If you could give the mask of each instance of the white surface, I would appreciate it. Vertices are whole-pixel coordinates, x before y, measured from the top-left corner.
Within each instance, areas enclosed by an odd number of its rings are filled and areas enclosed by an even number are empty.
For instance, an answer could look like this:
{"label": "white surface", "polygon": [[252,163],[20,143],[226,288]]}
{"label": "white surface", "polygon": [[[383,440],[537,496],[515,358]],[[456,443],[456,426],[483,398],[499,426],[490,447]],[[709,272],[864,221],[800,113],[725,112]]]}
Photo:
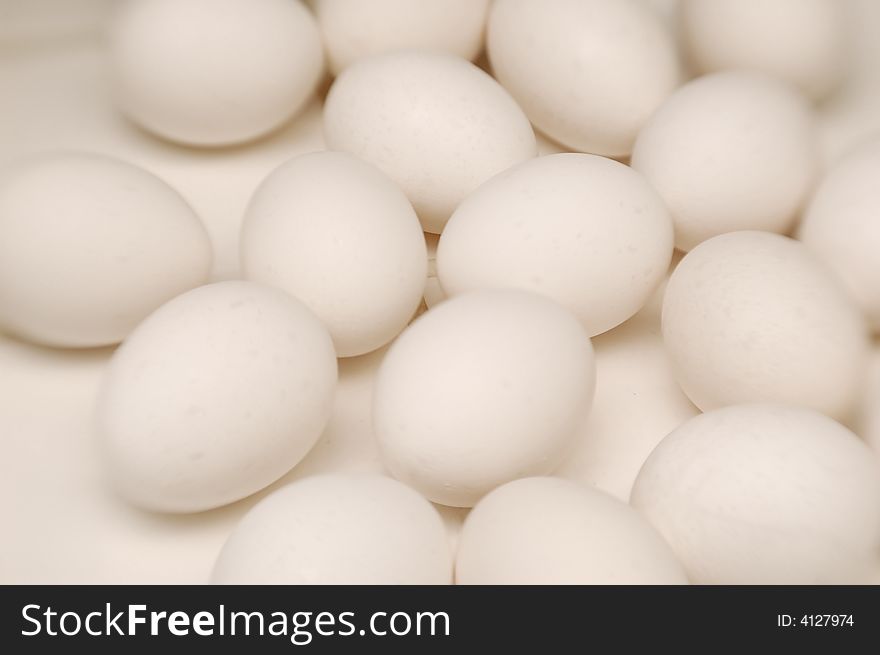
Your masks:
{"label": "white surface", "polygon": [[813,98],[822,98],[838,86],[845,72],[849,24],[846,5],[838,0],[681,0],[681,31],[686,51],[697,70],[707,72],[735,69],[757,70],[774,75],[791,83]]}
{"label": "white surface", "polygon": [[493,490],[473,508],[462,529],[456,563],[456,583],[461,584],[687,584],[687,577],[670,548],[646,520],[628,505],[605,494],[572,481],[549,477],[536,477],[514,481]]}
{"label": "white surface", "polygon": [[716,235],[736,230],[760,230],[785,233],[791,228],[817,179],[820,153],[812,107],[801,94],[785,84],[762,73],[731,71],[703,76],[682,86],[657,109],[637,137],[631,166],[645,175],[669,207],[675,226],[675,246],[682,250],[690,250],[701,242]]}
{"label": "white surface", "polygon": [[590,336],[607,331],[636,313],[656,288],[668,268],[673,248],[673,225],[663,201],[641,175],[623,164],[595,155],[568,153],[541,157],[519,164],[490,180],[464,199],[455,211],[440,238],[437,254],[438,277],[445,292],[452,296],[473,290],[493,288],[518,288],[548,296],[574,312]]}
{"label": "white surface", "polygon": [[752,231],[726,233],[703,242],[683,258],[668,282],[662,310],[662,331],[677,380],[692,401],[704,411],[728,405],[752,402],[783,402],[812,408],[846,421],[858,402],[864,378],[869,345],[867,323],[840,283],[802,243],[781,235]]}
{"label": "white surface", "polygon": [[194,512],[221,506],[251,495],[283,476],[305,456],[325,428],[330,415],[337,378],[337,362],[330,335],[315,315],[302,303],[282,291],[250,282],[228,281],[200,287],[171,300],[148,317],[121,345],[110,362],[96,408],[97,427],[105,449],[107,470],[122,494],[136,505],[157,511]]}
{"label": "white surface", "polygon": [[339,357],[355,356],[377,349],[395,337],[411,319],[423,297],[427,275],[427,252],[419,220],[404,193],[376,168],[348,154],[336,152],[320,152],[296,157],[272,173],[262,184],[249,204],[241,234],[242,271],[244,278],[280,288],[307,304],[329,329]]}
{"label": "white surface", "polygon": [[314,0],[313,6],[323,37],[331,71],[335,75],[361,57],[396,50],[421,47],[450,53],[466,59],[474,59],[483,46],[485,24],[490,0],[347,0]]}
{"label": "white surface", "polygon": [[119,0],[110,23],[108,40],[115,95],[121,109],[135,122],[159,136],[185,144],[216,146],[250,141],[281,126],[308,102],[323,72],[323,43],[312,13],[297,0]]}
{"label": "white surface", "polygon": [[493,72],[519,103],[535,125],[556,140],[576,150],[610,156],[628,155],[638,131],[651,114],[678,84],[680,75],[676,46],[667,25],[653,10],[637,0],[540,0],[496,0],[491,8],[487,32],[487,50]]}
{"label": "white surface", "polygon": [[347,69],[336,79],[327,96],[324,116],[326,141],[330,149],[347,151],[380,168],[404,190],[419,215],[426,232],[439,233],[462,198],[492,176],[513,165],[536,155],[537,148],[533,131],[523,112],[506,91],[490,76],[466,60],[450,55],[428,51],[414,50],[377,55],[361,60]]}
{"label": "white surface", "polygon": [[721,584],[810,584],[847,583],[865,579],[866,573],[876,569],[880,544],[880,462],[857,437],[841,425],[814,411],[781,405],[739,405],[709,412],[690,420],[665,438],[645,463],[633,487],[632,502],[667,539],[694,583]]}
{"label": "white surface", "polygon": [[441,519],[428,501],[411,488],[387,477],[375,475],[328,474],[299,481],[264,498],[242,520],[223,547],[212,574],[212,581],[221,584],[448,584],[452,581],[452,553]]}
{"label": "white surface", "polygon": [[91,347],[117,344],[160,304],[207,281],[212,263],[212,248],[204,227],[178,193],[150,173],[120,160],[83,153],[57,152],[28,158],[0,172],[0,326],[37,343],[61,347]]}
{"label": "white surface", "polygon": [[377,376],[373,423],[385,464],[394,476],[440,504],[468,507],[496,486],[517,478],[550,473],[570,449],[577,429],[590,407],[595,382],[593,352],[588,338],[574,315],[555,303],[535,294],[514,290],[477,291],[445,301],[417,319],[391,346]]}

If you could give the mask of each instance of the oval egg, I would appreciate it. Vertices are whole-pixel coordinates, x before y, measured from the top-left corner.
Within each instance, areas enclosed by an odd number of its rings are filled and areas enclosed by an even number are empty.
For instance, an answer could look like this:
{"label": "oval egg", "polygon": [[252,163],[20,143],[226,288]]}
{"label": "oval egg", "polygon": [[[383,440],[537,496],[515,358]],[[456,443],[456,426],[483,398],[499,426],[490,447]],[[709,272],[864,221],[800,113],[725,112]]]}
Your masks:
{"label": "oval egg", "polygon": [[452,576],[452,556],[446,531],[437,510],[416,492],[395,480],[379,475],[331,473],[305,478],[282,488],[263,499],[246,514],[225,544],[214,567],[212,582],[219,584],[450,584]]}
{"label": "oval egg", "polygon": [[304,305],[281,291],[248,282],[233,281],[202,286],[172,300],[148,317],[114,354],[102,384],[96,412],[108,474],[121,494],[134,504],[157,511],[194,512],[230,503],[262,489],[296,465],[315,443],[329,419],[338,371],[332,342],[325,328]]}
{"label": "oval egg", "polygon": [[342,72],[329,91],[324,110],[324,129],[328,148],[349,152],[380,168],[405,192],[419,216],[426,232],[439,233],[462,198],[491,176],[537,154],[536,140],[528,120],[514,100],[493,78],[468,61],[451,55],[413,49],[363,58]]}
{"label": "oval egg", "polygon": [[304,302],[328,327],[339,357],[361,355],[385,344],[401,331],[414,314],[422,298],[427,276],[427,255],[424,237],[417,217],[405,195],[378,169],[346,153],[318,152],[297,157],[278,168],[259,186],[247,210],[241,231],[241,261],[244,278],[280,288]]}

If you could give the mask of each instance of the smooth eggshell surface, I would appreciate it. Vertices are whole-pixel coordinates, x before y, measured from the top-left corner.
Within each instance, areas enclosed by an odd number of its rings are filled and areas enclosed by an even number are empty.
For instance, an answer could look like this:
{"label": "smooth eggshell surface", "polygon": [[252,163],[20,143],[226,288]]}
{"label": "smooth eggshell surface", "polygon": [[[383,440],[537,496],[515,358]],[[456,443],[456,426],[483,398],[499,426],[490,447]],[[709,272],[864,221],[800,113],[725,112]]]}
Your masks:
{"label": "smooth eggshell surface", "polygon": [[323,38],[331,71],[336,75],[355,61],[366,56],[402,49],[423,48],[446,52],[467,59],[474,59],[482,48],[489,0],[371,0],[367,2],[347,0],[314,0],[314,9]]}
{"label": "smooth eggshell surface", "polygon": [[445,292],[453,295],[476,289],[506,287],[520,288],[549,296],[575,313],[591,336],[607,331],[636,313],[665,275],[673,250],[673,227],[667,208],[641,175],[621,163],[594,155],[567,153],[535,158],[495,177],[466,198],[452,216],[440,240],[437,255],[438,276]]}
{"label": "smooth eggshell surface", "polygon": [[814,411],[781,405],[743,405],[724,408],[695,417],[671,433],[658,445],[640,472],[633,489],[632,502],[666,538],[685,567],[692,582],[710,584],[814,584],[855,582],[864,578],[865,571],[876,567],[880,542],[880,461],[854,434],[836,422]]}
{"label": "smooth eggshell surface", "polygon": [[336,359],[330,335],[316,317],[301,303],[280,291],[249,282],[233,281],[200,287],[168,302],[142,323],[113,355],[98,400],[97,417],[109,474],[119,491],[133,504],[154,510],[176,512],[198,511],[230,503],[260,490],[294,467],[317,441],[330,415],[337,375]]}
{"label": "smooth eggshell surface", "polygon": [[519,477],[550,473],[572,447],[576,429],[588,412],[593,393],[595,369],[591,342],[574,316],[554,302],[529,292],[496,290],[470,293],[442,302],[417,319],[392,345],[378,372],[374,396],[373,424],[384,462],[393,476],[422,492],[429,499],[445,505],[469,507],[492,488]]}
{"label": "smooth eggshell surface", "polygon": [[417,493],[395,480],[376,475],[333,473],[306,478],[280,489],[259,502],[240,522],[221,551],[211,581],[220,584],[450,584],[452,575],[452,555],[443,522],[435,509]]}
{"label": "smooth eggshell surface", "polygon": [[296,113],[312,95],[323,70],[323,51],[320,33],[310,12],[297,0],[130,0],[120,3],[109,30],[109,55],[118,103],[125,114],[143,128],[166,139],[191,145],[217,146],[252,140],[278,127]]}
{"label": "smooth eggshell surface", "polygon": [[443,53],[414,50],[377,55],[360,60],[343,72],[331,87],[324,108],[325,137],[329,149],[349,152],[380,168],[403,189],[418,213],[425,231],[439,233],[461,200],[488,178],[513,165],[536,155],[537,149],[534,133],[523,112],[506,91],[490,76],[466,60]]}
{"label": "smooth eggshell surface", "polygon": [[497,488],[480,501],[467,517],[460,536],[456,560],[456,583],[464,584],[688,584],[682,568],[669,547],[647,521],[628,505],[601,492],[571,481],[547,477],[536,477],[517,480]]}
{"label": "smooth eggshell surface", "polygon": [[491,8],[487,31],[487,50],[494,75],[520,104],[536,127],[552,138],[576,150],[610,156],[623,156],[630,153],[637,133],[651,114],[678,85],[680,74],[676,45],[663,20],[640,0],[541,0],[496,0]]}
{"label": "smooth eggshell surface", "polygon": [[427,277],[426,243],[417,217],[405,195],[379,170],[345,153],[319,152],[297,157],[274,171],[258,188],[247,209],[241,233],[242,268],[245,278],[280,288],[304,302],[327,325],[339,356],[347,357],[369,352],[387,343],[405,327],[421,301]]}
{"label": "smooth eggshell surface", "polygon": [[212,250],[205,228],[181,196],[157,177],[136,166],[101,155],[75,152],[54,152],[37,155],[8,166],[0,176],[0,327],[17,335],[42,344],[61,347],[93,347],[118,343],[146,316],[165,301],[207,281],[212,261]]}
{"label": "smooth eggshell surface", "polygon": [[813,112],[806,100],[792,88],[773,78],[759,73],[727,72],[701,77],[681,87],[654,114],[639,135],[632,156],[631,166],[645,175],[669,207],[675,224],[676,246],[686,251],[712,236],[738,230],[759,230],[782,233],[790,230],[809,193],[818,172],[819,160],[818,140]]}
{"label": "smooth eggshell surface", "polygon": [[748,231],[725,234],[708,240],[687,254],[672,274],[663,300],[662,332],[676,378],[689,398],[704,411],[727,405],[752,402],[781,402],[810,407],[838,418],[846,418],[857,399],[864,375],[868,346],[866,322],[835,279],[801,243],[780,235]]}
{"label": "smooth eggshell surface", "polygon": [[867,317],[874,331],[880,333],[880,206],[880,140],[875,139],[844,158],[825,177],[813,195],[799,228],[798,236],[813,253],[833,270]]}
{"label": "smooth eggshell surface", "polygon": [[778,0],[764,1],[722,0],[682,0],[679,11],[683,42],[693,65],[702,73],[733,69],[747,69],[761,71],[778,77],[798,87],[811,97],[822,98],[838,85],[845,71],[847,32],[846,3],[836,0]]}

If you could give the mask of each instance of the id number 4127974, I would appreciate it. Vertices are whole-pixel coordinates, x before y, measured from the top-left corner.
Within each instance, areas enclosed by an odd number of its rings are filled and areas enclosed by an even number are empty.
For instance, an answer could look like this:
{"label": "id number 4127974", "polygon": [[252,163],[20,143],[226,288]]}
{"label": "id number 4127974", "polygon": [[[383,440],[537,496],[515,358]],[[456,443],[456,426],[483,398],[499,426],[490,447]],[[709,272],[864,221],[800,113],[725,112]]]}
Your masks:
{"label": "id number 4127974", "polygon": [[849,614],[803,614],[801,615],[777,614],[777,627],[853,627],[854,623],[853,615]]}

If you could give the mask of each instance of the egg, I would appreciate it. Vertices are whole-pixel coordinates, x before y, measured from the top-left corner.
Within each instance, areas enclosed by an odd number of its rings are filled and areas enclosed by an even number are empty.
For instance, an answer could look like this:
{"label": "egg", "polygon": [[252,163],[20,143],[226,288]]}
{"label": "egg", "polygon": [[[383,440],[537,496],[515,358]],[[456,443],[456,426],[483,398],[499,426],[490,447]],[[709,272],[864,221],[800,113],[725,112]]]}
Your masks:
{"label": "egg", "polygon": [[688,584],[683,569],[666,543],[647,521],[628,505],[601,492],[570,481],[549,477],[534,477],[514,481],[497,488],[480,501],[469,514],[462,529],[456,559],[456,583],[465,585],[604,584]]}
{"label": "egg", "polygon": [[602,155],[621,157],[630,153],[637,134],[653,112],[679,84],[680,70],[676,46],[667,26],[658,14],[640,0],[541,0],[496,0],[491,9],[487,30],[487,51],[494,75],[520,104],[536,127],[555,140],[575,150]]}
{"label": "egg", "polygon": [[692,63],[700,73],[732,69],[747,69],[760,71],[776,76],[796,86],[813,98],[823,98],[838,86],[846,69],[847,57],[846,43],[848,38],[846,4],[836,0],[773,0],[769,2],[753,2],[737,0],[681,0],[679,14],[683,42]]}
{"label": "egg", "polygon": [[212,263],[212,249],[206,230],[186,201],[163,181],[139,167],[103,155],[55,150],[15,161],[0,172],[0,328],[37,343],[59,347],[93,347],[118,343],[147,315],[170,298],[207,281]]}
{"label": "egg", "polygon": [[675,224],[675,245],[686,252],[703,241],[719,234],[740,230],[760,230],[785,234],[791,229],[811,190],[819,169],[819,150],[814,115],[805,98],[787,85],[765,74],[735,71],[704,76],[682,86],[652,116],[638,136],[630,164],[647,177],[669,207]]}
{"label": "egg", "polygon": [[318,152],[297,157],[279,167],[260,185],[250,202],[241,230],[241,261],[244,278],[280,288],[304,302],[327,326],[339,356],[345,357],[363,354],[384,345],[399,333],[411,319],[421,301],[427,277],[427,255],[425,241],[418,218],[404,194],[382,172],[346,153]]}
{"label": "egg", "polygon": [[615,161],[593,155],[566,153],[535,158],[496,176],[466,197],[450,219],[437,247],[437,275],[445,292],[454,295],[476,289],[514,287],[546,295],[573,311],[591,336],[607,331],[633,315],[641,307],[665,275],[673,250],[673,230],[670,215],[659,197],[639,173]]}
{"label": "egg", "polygon": [[711,411],[689,420],[666,437],[648,458],[635,482],[631,502],[662,533],[682,562],[692,582],[706,584],[838,584],[863,580],[865,571],[876,567],[880,538],[880,462],[854,434],[828,417],[811,410],[776,404],[744,404]]}
{"label": "egg", "polygon": [[427,232],[440,233],[449,217],[463,198],[488,178],[513,165],[537,155],[536,140],[529,121],[509,94],[487,74],[468,61],[452,55],[430,51],[410,50],[376,55],[359,60],[340,74],[329,91],[324,108],[324,128],[328,149],[349,152],[381,169],[406,193]]}
{"label": "egg", "polygon": [[405,584],[450,584],[452,575],[452,555],[444,526],[436,510],[420,495],[397,481],[378,475],[332,473],[306,478],[281,488],[262,500],[245,515],[222,548],[213,571],[212,582],[219,584]]}
{"label": "egg", "polygon": [[331,71],[336,75],[361,57],[407,48],[425,48],[449,53],[467,59],[474,59],[481,50],[489,4],[489,0],[371,0],[367,2],[347,0],[314,0],[314,10],[323,37]]}
{"label": "egg", "polygon": [[165,139],[195,146],[220,146],[253,140],[279,127],[300,110],[311,97],[324,69],[321,37],[311,13],[297,0],[124,0],[115,11],[109,30],[109,59],[116,99],[123,112],[139,126]]}
{"label": "egg", "polygon": [[396,478],[422,492],[430,500],[445,505],[469,507],[495,487],[517,478],[550,473],[570,450],[578,427],[588,413],[594,387],[595,367],[591,342],[575,317],[553,301],[531,293],[515,290],[487,290],[462,295],[438,304],[408,327],[392,345],[378,371],[374,390],[373,426],[386,468]]}
{"label": "egg", "polygon": [[720,235],[701,244],[686,256],[672,274],[665,293],[662,312],[662,332],[676,378],[689,398],[704,411],[728,405],[752,402],[781,402],[809,407],[838,418],[846,418],[856,402],[865,371],[868,343],[865,321],[838,283],[801,243],[787,237],[763,232],[744,231]]}
{"label": "egg", "polygon": [[815,191],[799,227],[798,237],[815,255],[835,273],[866,316],[875,333],[880,331],[880,236],[880,140],[876,139],[865,144],[847,156],[832,168]]}
{"label": "egg", "polygon": [[303,304],[283,292],[250,282],[230,281],[200,287],[169,301],[140,324],[113,356],[101,386],[96,414],[107,474],[120,494],[130,502],[146,509],[169,512],[195,512],[227,504],[254,493],[282,476],[301,460],[317,440],[329,419],[337,376],[337,366],[331,338],[319,320]]}

